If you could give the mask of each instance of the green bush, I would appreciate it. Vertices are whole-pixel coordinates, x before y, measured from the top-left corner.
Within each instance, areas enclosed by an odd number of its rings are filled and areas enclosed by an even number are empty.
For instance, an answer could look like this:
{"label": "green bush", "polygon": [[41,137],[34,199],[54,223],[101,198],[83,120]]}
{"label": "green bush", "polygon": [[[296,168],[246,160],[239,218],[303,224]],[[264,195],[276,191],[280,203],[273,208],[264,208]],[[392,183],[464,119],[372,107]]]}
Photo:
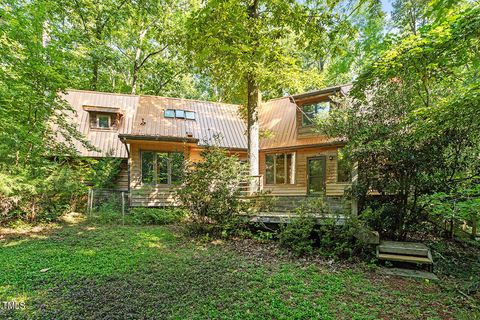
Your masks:
{"label": "green bush", "polygon": [[181,221],[186,216],[186,212],[184,209],[176,208],[132,208],[129,213],[128,217],[134,224],[147,225],[162,225],[169,224]]}
{"label": "green bush", "polygon": [[313,234],[315,226],[315,220],[311,214],[304,212],[300,212],[297,217],[291,219],[289,223],[282,226],[278,236],[280,244],[284,247],[289,249],[294,255],[298,256],[312,254],[314,246]]}
{"label": "green bush", "polygon": [[246,166],[239,161],[238,157],[229,155],[226,150],[216,147],[207,147],[201,154],[203,160],[201,162],[187,163],[185,169],[182,183],[176,194],[178,201],[189,211],[191,222],[189,225],[191,234],[209,234],[212,236],[228,236],[237,231],[242,219],[239,217],[238,213],[245,212],[245,202],[240,201],[239,197],[241,194],[240,188],[243,182],[248,181],[246,174]]}
{"label": "green bush", "polygon": [[321,197],[316,197],[314,198],[307,198],[296,210],[296,216],[290,219],[289,223],[282,225],[278,237],[281,245],[291,250],[293,254],[298,256],[303,255],[312,254],[313,252],[315,242],[314,237],[316,224],[315,219],[315,215],[324,215],[330,212],[329,211],[328,207]]}
{"label": "green bush", "polygon": [[106,201],[101,204],[93,210],[92,215],[90,218],[99,223],[104,224],[120,224],[124,222],[123,220],[122,211],[121,205],[116,201]]}
{"label": "green bush", "polygon": [[[337,222],[338,217],[332,212],[323,198],[316,197],[305,200],[296,211],[296,217],[292,218],[288,224],[282,225],[278,237],[280,244],[284,247],[289,249],[293,254],[298,256],[311,254],[316,251],[322,255],[332,258],[350,259],[355,256],[359,256],[371,251],[371,248],[362,243],[355,237],[364,226],[363,222],[349,212],[342,213],[345,221],[343,225],[338,225]],[[319,217],[324,221],[321,226],[316,225],[315,217]]]}

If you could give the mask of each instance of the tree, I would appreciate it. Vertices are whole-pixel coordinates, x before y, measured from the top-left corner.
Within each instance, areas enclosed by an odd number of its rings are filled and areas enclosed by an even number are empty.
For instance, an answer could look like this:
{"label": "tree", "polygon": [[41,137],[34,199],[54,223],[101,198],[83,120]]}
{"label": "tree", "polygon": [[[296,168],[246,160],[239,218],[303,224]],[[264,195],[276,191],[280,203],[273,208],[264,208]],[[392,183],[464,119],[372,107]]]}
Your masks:
{"label": "tree", "polygon": [[319,61],[325,57],[324,47],[336,47],[337,36],[342,31],[349,30],[341,18],[341,14],[335,11],[335,4],[314,1],[242,0],[212,0],[206,2],[204,6],[194,12],[187,22],[187,46],[195,66],[215,84],[223,90],[222,95],[246,104],[246,112],[250,175],[258,175],[258,155],[259,141],[258,108],[261,103],[261,92],[271,93],[286,92],[319,87],[322,82],[322,76],[318,71],[317,65],[309,64],[305,52],[310,51],[309,59],[314,58]]}
{"label": "tree", "polygon": [[351,160],[358,163],[360,184],[357,189],[361,199],[366,199],[367,191],[373,189],[379,191],[389,203],[389,210],[385,210],[384,221],[393,218],[390,225],[391,235],[400,238],[405,237],[407,232],[427,218],[427,204],[418,202],[421,196],[440,192],[447,194],[454,193],[461,186],[477,183],[480,172],[479,154],[480,150],[480,121],[478,115],[478,98],[480,94],[479,71],[480,9],[478,5],[465,4],[450,12],[447,18],[421,27],[419,33],[406,35],[397,40],[393,39],[378,60],[369,65],[356,81],[350,97],[333,110],[329,118],[319,123],[321,130],[332,136],[345,136],[349,142],[346,149]]}
{"label": "tree", "polygon": [[400,31],[408,33],[417,34],[419,28],[426,24],[428,21],[428,17],[427,13],[429,0],[396,0],[393,5],[392,19],[396,27],[400,29]]}

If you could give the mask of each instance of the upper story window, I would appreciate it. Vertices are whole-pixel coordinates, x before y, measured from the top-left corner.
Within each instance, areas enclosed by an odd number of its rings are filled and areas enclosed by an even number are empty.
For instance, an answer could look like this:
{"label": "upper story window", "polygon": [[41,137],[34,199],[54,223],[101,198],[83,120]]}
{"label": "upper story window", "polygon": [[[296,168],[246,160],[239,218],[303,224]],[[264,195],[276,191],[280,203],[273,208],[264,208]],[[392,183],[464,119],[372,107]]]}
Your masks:
{"label": "upper story window", "polygon": [[96,106],[92,106],[84,105],[83,109],[88,112],[89,116],[89,123],[91,129],[100,129],[107,130],[118,129],[122,122],[123,114],[120,108],[112,107]]}
{"label": "upper story window", "polygon": [[267,154],[265,158],[265,179],[266,184],[295,184],[295,153],[279,153],[277,154]]}
{"label": "upper story window", "polygon": [[319,102],[302,106],[302,126],[309,126],[313,125],[314,120],[317,115],[324,113],[328,113],[330,109],[330,102],[328,101],[322,101],[324,102]]}
{"label": "upper story window", "polygon": [[164,112],[164,117],[167,118],[187,119],[188,120],[196,120],[195,112],[194,111],[190,111],[175,109],[166,109]]}

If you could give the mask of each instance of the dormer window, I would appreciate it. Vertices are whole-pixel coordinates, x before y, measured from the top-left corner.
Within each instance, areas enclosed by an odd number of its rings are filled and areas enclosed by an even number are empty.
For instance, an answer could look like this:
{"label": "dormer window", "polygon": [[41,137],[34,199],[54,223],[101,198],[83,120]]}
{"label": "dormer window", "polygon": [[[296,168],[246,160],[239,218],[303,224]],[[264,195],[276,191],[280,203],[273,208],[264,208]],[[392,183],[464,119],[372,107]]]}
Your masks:
{"label": "dormer window", "polygon": [[195,113],[194,111],[190,111],[178,109],[166,109],[164,112],[164,117],[167,118],[185,119],[190,120],[196,120]]}
{"label": "dormer window", "polygon": [[116,107],[92,106],[84,105],[83,109],[88,112],[89,116],[90,129],[109,130],[114,130],[118,129],[121,125],[123,117],[123,114],[119,107]]}
{"label": "dormer window", "polygon": [[313,124],[313,122],[316,116],[323,113],[328,113],[330,109],[330,102],[328,101],[322,101],[324,102],[319,102],[312,104],[304,105],[302,108],[302,127],[314,125]]}

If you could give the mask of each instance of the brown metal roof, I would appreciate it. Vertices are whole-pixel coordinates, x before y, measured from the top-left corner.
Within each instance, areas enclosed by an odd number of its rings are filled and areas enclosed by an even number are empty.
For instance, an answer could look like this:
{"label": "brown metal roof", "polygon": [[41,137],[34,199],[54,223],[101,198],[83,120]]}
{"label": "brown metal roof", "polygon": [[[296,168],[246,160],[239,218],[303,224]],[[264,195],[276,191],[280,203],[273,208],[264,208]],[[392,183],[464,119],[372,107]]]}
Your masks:
{"label": "brown metal roof", "polygon": [[[128,139],[163,140],[182,139],[196,142],[200,145],[213,144],[216,135],[220,138],[217,144],[221,147],[233,149],[247,149],[246,126],[245,122],[239,115],[239,105],[184,99],[153,96],[143,96],[75,90],[69,90],[64,97],[76,111],[71,114],[71,118],[78,128],[100,152],[87,150],[79,142],[74,143],[81,156],[98,157],[109,155],[124,158],[128,155],[118,135]],[[268,137],[260,139],[260,149],[271,149],[286,148],[337,143],[337,140],[317,135],[299,138],[297,134],[296,105],[293,100],[345,89],[338,86],[300,95],[275,99],[264,102],[259,111],[260,129],[268,132]],[[116,110],[123,115],[118,130],[99,130],[90,128],[89,114],[88,110],[93,111]],[[196,120],[164,118],[164,109],[177,109],[195,112]]]}
{"label": "brown metal roof", "polygon": [[[243,149],[247,149],[246,130],[246,126],[244,122],[240,117],[238,111],[239,105],[184,99],[150,96],[141,96],[131,135],[137,137],[168,137],[187,138],[187,133],[191,133],[191,138],[198,139],[200,145],[213,144],[216,136],[220,137],[217,145],[221,147]],[[196,120],[164,118],[164,111],[167,109],[176,109],[196,112],[195,113]]]}
{"label": "brown metal roof", "polygon": [[262,138],[260,141],[260,149],[275,149],[279,148],[303,146],[309,145],[330,144],[335,143],[337,140],[328,137],[317,135],[299,138],[297,134],[297,128],[296,113],[297,105],[291,102],[289,97],[285,97],[266,101],[260,109],[259,114],[260,129],[266,131],[266,138]]}
{"label": "brown metal roof", "polygon": [[[75,147],[81,156],[90,157],[102,157],[108,155],[116,157],[127,158],[125,147],[118,137],[118,134],[125,134],[131,132],[134,117],[138,106],[139,96],[76,90],[69,90],[63,97],[73,108],[76,111],[68,113],[73,123],[77,125],[78,130],[97,148],[101,151],[100,152],[87,150],[78,142],[74,142]],[[123,115],[120,125],[118,130],[99,130],[90,128],[89,114],[83,106],[105,108],[117,108]]]}

